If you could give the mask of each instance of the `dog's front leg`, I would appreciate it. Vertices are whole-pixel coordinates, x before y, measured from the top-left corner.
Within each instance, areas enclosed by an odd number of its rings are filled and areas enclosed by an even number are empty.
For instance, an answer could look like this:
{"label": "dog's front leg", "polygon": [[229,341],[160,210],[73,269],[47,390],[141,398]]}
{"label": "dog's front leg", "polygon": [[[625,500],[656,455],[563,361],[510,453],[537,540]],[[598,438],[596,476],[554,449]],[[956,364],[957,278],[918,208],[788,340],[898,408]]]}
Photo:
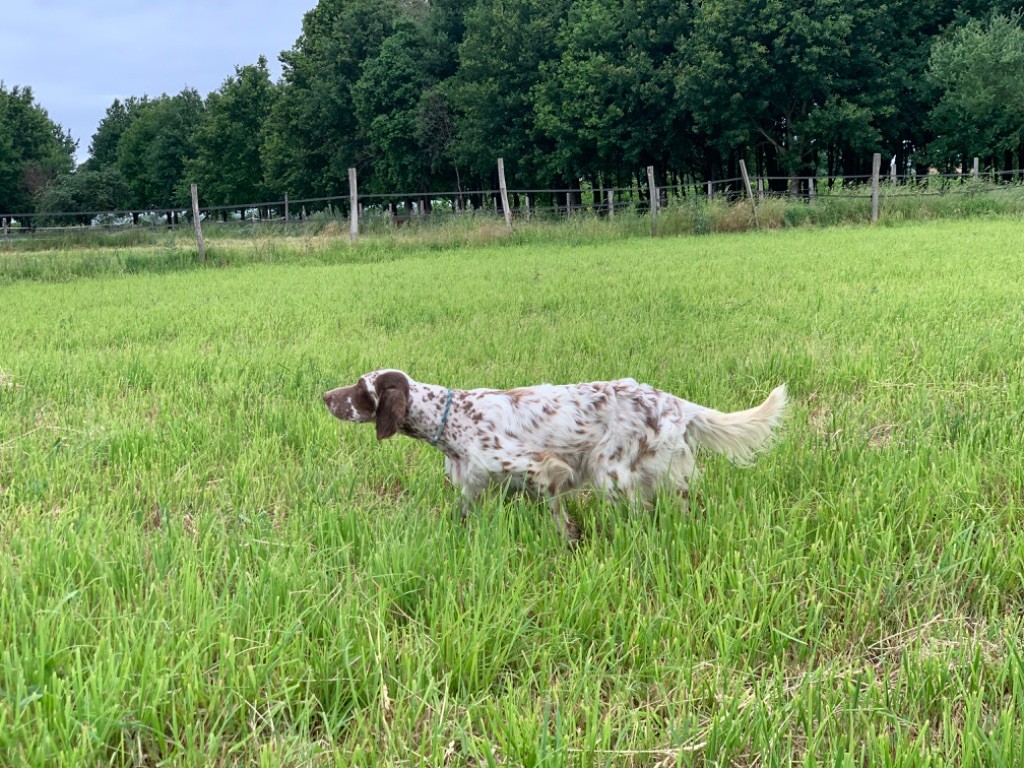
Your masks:
{"label": "dog's front leg", "polygon": [[470,493],[467,486],[463,486],[461,504],[461,514],[460,519],[464,522],[475,507],[475,496]]}
{"label": "dog's front leg", "polygon": [[478,496],[486,485],[486,475],[480,476],[480,473],[473,472],[469,462],[464,459],[459,459],[446,456],[445,463],[445,471],[452,484],[460,488],[462,497],[460,508],[460,520],[465,521],[471,511],[475,510],[475,503]]}

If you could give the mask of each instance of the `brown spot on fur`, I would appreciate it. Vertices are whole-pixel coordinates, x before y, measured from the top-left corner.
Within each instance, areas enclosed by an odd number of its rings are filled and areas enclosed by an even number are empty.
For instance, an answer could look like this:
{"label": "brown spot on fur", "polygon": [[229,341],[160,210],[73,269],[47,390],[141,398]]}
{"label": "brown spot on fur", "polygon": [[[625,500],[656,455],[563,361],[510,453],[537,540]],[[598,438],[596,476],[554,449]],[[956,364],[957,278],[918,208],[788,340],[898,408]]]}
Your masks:
{"label": "brown spot on fur", "polygon": [[504,393],[511,399],[513,407],[518,407],[523,399],[529,394],[529,390],[522,388],[508,390]]}
{"label": "brown spot on fur", "polygon": [[660,431],[660,423],[656,416],[649,408],[645,408],[645,413],[644,418],[645,424],[656,436]]}
{"label": "brown spot on fur", "polygon": [[636,452],[630,463],[630,469],[636,472],[642,465],[644,460],[655,454],[656,450],[651,446],[647,436],[641,436],[638,440]]}

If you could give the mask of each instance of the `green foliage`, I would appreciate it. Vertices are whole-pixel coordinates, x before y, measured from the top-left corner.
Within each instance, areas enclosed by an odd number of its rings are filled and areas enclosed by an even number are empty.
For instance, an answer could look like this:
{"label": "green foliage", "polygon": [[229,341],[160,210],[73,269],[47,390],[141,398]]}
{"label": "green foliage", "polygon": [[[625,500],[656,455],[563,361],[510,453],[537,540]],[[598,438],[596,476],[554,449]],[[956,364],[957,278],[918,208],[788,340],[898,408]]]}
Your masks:
{"label": "green foliage", "polygon": [[[116,165],[130,184],[132,207],[185,205],[189,181],[198,181],[203,203],[232,204],[270,199],[327,197],[346,193],[348,168],[357,167],[362,191],[382,193],[494,189],[496,158],[503,157],[512,188],[559,188],[578,203],[584,191],[642,183],[643,167],[655,165],[659,183],[681,185],[691,178],[736,178],[741,158],[759,176],[826,175],[831,179],[868,173],[876,150],[894,158],[897,171],[925,173],[932,161],[954,169],[978,154],[993,169],[1024,166],[1021,94],[1021,16],[1010,0],[893,0],[884,4],[859,0],[707,0],[696,4],[667,0],[435,0],[322,0],[304,17],[301,37],[282,55],[283,80],[271,84],[265,61],[240,68],[204,100],[189,90],[175,97],[118,99],[110,106],[91,143],[90,171]],[[23,162],[25,134],[13,123],[0,125],[0,187],[24,209],[62,166],[50,160]],[[787,184],[780,178],[769,185],[777,191]]]}
{"label": "green foliage", "polygon": [[[128,183],[116,167],[107,167],[101,170],[91,170],[84,168],[62,176],[48,186],[39,196],[36,207],[39,212],[71,212],[82,211],[95,213],[127,209],[130,199],[130,191]],[[78,223],[87,224],[93,217],[89,215],[78,216]]]}
{"label": "green foliage", "polygon": [[788,175],[817,171],[820,154],[850,150],[863,154],[879,149],[881,135],[873,122],[891,108],[892,94],[878,88],[884,68],[871,39],[863,36],[864,25],[873,10],[840,0],[809,0],[790,4],[777,0],[753,4],[743,0],[715,0],[699,5],[692,34],[679,53],[678,86],[693,117],[698,136],[715,151],[709,162],[713,166],[738,155],[754,155],[767,175]]}
{"label": "green foliage", "polygon": [[[560,21],[569,5],[569,0],[506,0],[496,3],[479,2],[466,12],[465,34],[459,46],[459,66],[450,94],[456,111],[458,131],[455,151],[459,164],[490,185],[496,157],[507,158],[506,170],[510,185],[529,187],[531,183],[547,186],[556,180],[547,171],[554,143],[536,127],[530,90],[540,82],[542,65],[557,58],[556,35]],[[568,180],[558,180],[563,186]]]}
{"label": "green foliage", "polygon": [[666,55],[685,27],[674,8],[661,8],[658,2],[629,2],[613,5],[598,0],[577,0],[571,7],[565,22],[560,26],[557,44],[562,53],[558,60],[541,64],[542,79],[531,91],[538,132],[552,138],[554,147],[545,160],[551,176],[565,179],[579,173],[593,180],[601,178],[623,185],[641,167],[655,162],[664,168],[670,155],[672,119],[684,119],[677,105],[671,77],[665,66]]}
{"label": "green foliage", "polygon": [[[371,192],[426,191],[444,187],[435,185],[429,155],[419,143],[427,135],[421,128],[422,110],[431,108],[430,94],[437,83],[444,64],[425,24],[410,18],[404,18],[398,22],[394,31],[382,44],[378,54],[365,62],[360,78],[352,87],[352,99],[360,135],[364,137],[364,151],[373,159],[371,176],[364,188]],[[443,156],[446,150],[442,145],[434,154]]]}
{"label": "green foliage", "polygon": [[107,110],[92,138],[89,148],[90,156],[84,165],[90,170],[100,170],[116,165],[118,158],[118,146],[123,135],[133,120],[139,114],[139,109],[150,100],[146,97],[139,98],[131,97],[123,101],[117,98]]}
{"label": "green foliage", "polygon": [[972,19],[933,47],[927,78],[941,96],[931,115],[931,123],[938,136],[931,146],[937,160],[948,166],[960,162],[966,165],[973,156],[1020,152],[1024,160],[1024,59],[1024,16],[1018,11],[1008,16],[996,15],[985,21]]}
{"label": "green foliage", "polygon": [[266,121],[273,107],[278,91],[271,82],[266,59],[261,57],[256,65],[236,68],[235,76],[227,79],[219,91],[212,93],[207,97],[202,117],[194,136],[194,156],[189,159],[183,174],[188,182],[198,183],[203,203],[213,205],[262,202],[272,195],[263,177],[263,167],[260,154]]}
{"label": "green foliage", "polygon": [[186,162],[195,155],[195,139],[204,109],[203,100],[194,89],[185,89],[178,95],[143,101],[133,110],[135,114],[118,142],[117,155],[117,168],[128,182],[131,195],[130,205],[135,208],[165,206],[169,203],[184,204],[188,201],[188,192],[184,184],[184,170]]}
{"label": "green foliage", "polygon": [[350,91],[361,77],[363,63],[375,57],[391,31],[401,6],[399,0],[324,0],[304,17],[302,34],[293,49],[282,54],[284,88],[268,119],[262,157],[267,184],[280,195],[287,192],[294,197],[336,194],[347,187],[347,168],[361,165],[359,133]]}
{"label": "green foliage", "polygon": [[36,102],[31,88],[15,86],[8,90],[0,80],[0,213],[17,213],[31,211],[35,197],[55,178],[71,171],[77,142],[59,125],[52,121],[45,110]]}

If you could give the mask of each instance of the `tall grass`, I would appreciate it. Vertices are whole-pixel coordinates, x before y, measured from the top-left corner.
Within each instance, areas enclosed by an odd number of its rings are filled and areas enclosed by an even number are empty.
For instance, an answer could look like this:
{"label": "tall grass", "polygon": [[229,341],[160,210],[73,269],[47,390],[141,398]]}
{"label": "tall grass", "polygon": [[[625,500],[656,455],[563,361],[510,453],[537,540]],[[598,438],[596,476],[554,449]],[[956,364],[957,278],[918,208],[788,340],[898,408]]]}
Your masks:
{"label": "tall grass", "polygon": [[[586,243],[415,250],[357,263],[271,264],[0,287],[0,761],[17,766],[242,765],[1012,765],[1024,754],[1022,451],[1024,231],[1016,221],[961,222]],[[495,494],[463,525],[436,451],[403,438],[377,444],[371,430],[334,421],[318,401],[322,390],[384,365],[404,368],[419,379],[469,388],[632,376],[724,410],[748,407],[785,380],[794,398],[784,438],[751,469],[706,456],[692,513],[666,497],[651,514],[628,513],[583,496],[569,506],[585,540],[571,552],[541,506]]]}

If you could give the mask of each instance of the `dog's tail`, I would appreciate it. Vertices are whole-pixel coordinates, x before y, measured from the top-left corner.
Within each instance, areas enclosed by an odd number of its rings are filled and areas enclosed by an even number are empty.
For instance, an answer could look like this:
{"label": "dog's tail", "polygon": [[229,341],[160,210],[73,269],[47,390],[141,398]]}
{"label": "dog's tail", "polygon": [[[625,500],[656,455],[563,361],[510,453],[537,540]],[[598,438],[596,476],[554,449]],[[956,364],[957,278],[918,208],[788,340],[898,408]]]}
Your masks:
{"label": "dog's tail", "polygon": [[691,442],[723,454],[738,464],[749,464],[755,454],[769,446],[773,438],[774,430],[782,423],[786,401],[786,387],[784,383],[774,389],[763,403],[747,410],[725,413],[706,407],[697,412],[687,426],[686,435]]}

